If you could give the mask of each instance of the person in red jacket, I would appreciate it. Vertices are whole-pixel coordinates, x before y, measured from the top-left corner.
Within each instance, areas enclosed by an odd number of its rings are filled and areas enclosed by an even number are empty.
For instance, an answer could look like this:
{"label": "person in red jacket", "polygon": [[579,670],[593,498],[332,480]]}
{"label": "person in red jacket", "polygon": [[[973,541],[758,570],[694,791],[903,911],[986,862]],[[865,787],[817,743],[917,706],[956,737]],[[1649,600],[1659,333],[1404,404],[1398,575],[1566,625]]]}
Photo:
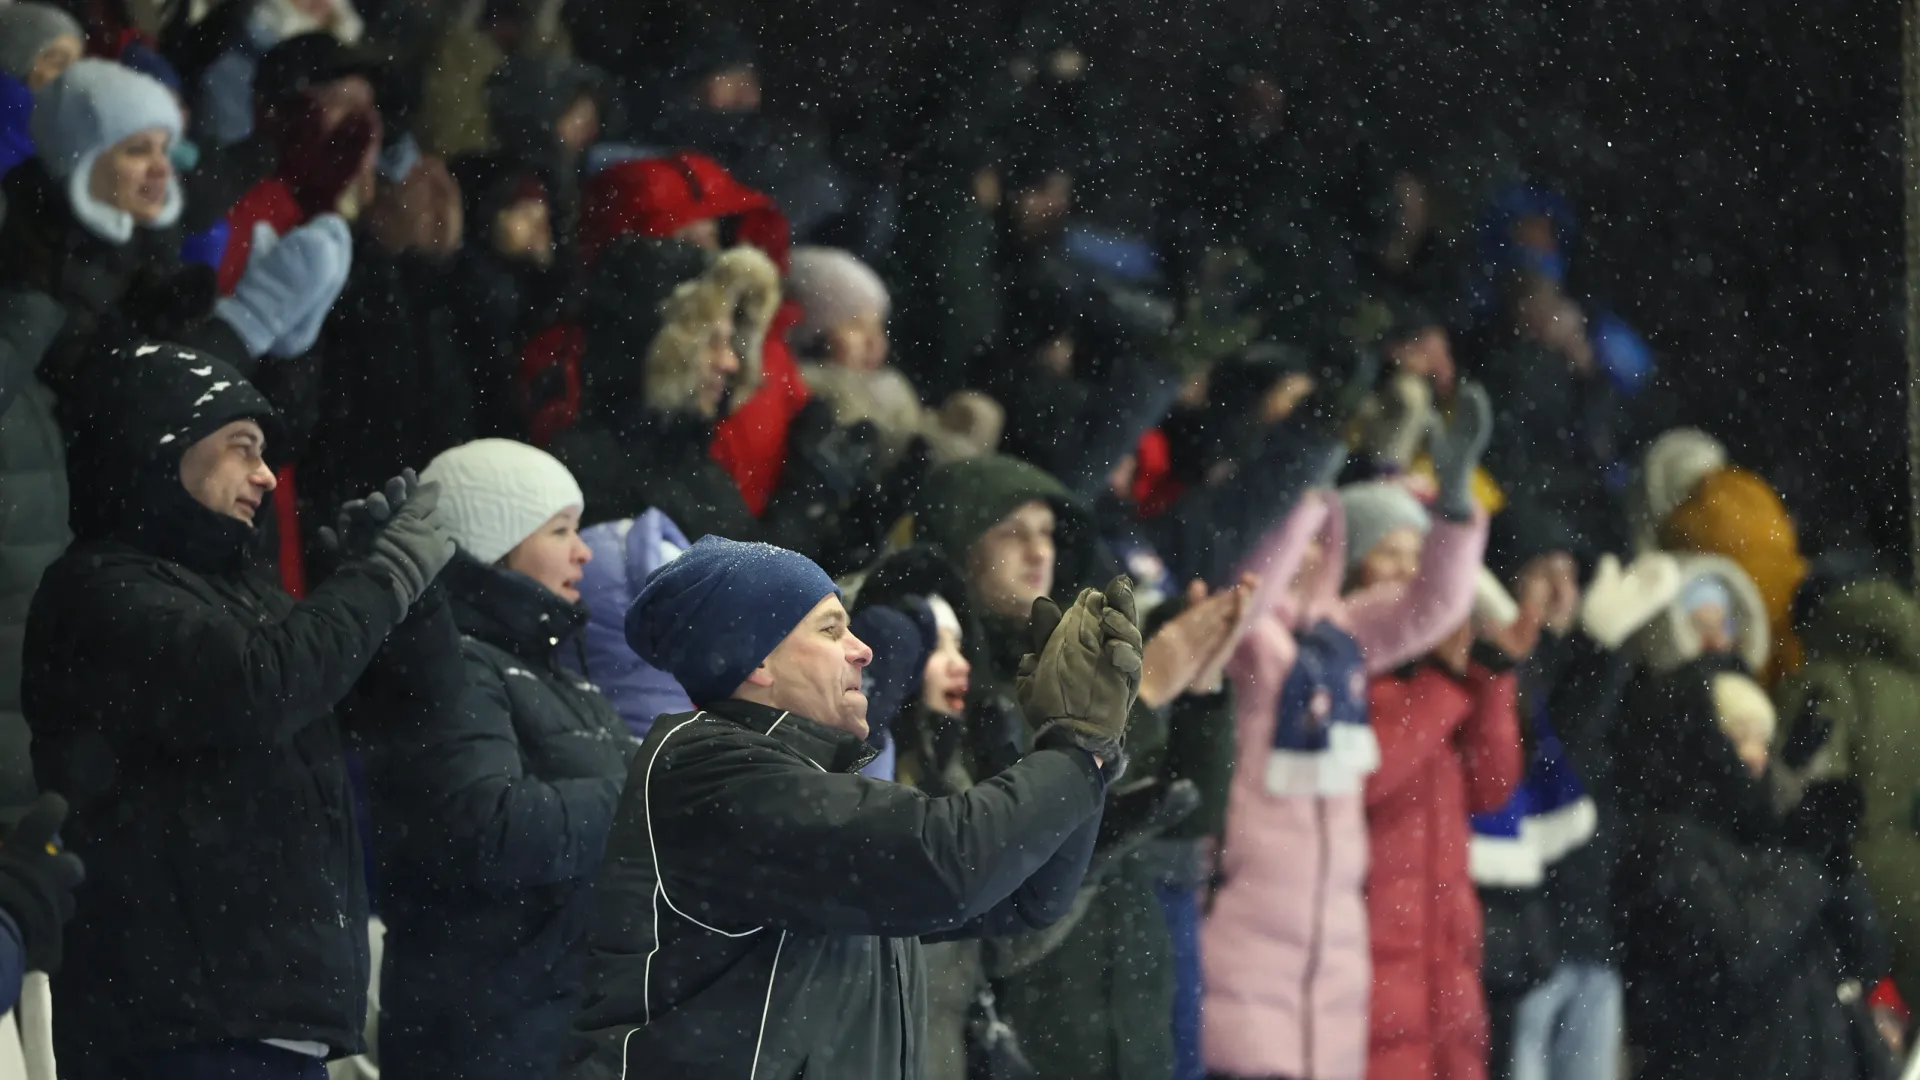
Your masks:
{"label": "person in red jacket", "polygon": [[[1522,777],[1524,764],[1516,710],[1515,661],[1529,652],[1528,627],[1537,638],[1540,613],[1523,612],[1512,628],[1477,643],[1473,619],[1464,623],[1427,657],[1369,683],[1369,716],[1380,751],[1380,765],[1364,784],[1370,858],[1366,890],[1373,974],[1367,1076],[1412,1080],[1484,1080],[1488,1075],[1488,1019],[1481,980],[1482,924],[1478,897],[1468,871],[1469,814],[1500,808]],[[1425,531],[1410,501],[1403,514],[1370,533],[1381,538],[1372,551],[1353,551],[1352,570],[1364,587],[1391,580],[1418,567],[1389,557],[1397,533]],[[1354,532],[1369,533],[1364,521]]]}
{"label": "person in red jacket", "polygon": [[[732,242],[748,244],[768,254],[783,275],[787,272],[790,241],[788,221],[769,196],[744,186],[716,161],[700,153],[682,150],[667,156],[623,161],[601,170],[587,183],[579,241],[582,260],[589,266],[612,241],[625,235],[682,239],[715,251]],[[758,390],[717,425],[710,453],[734,479],[750,512],[760,516],[780,484],[786,461],[790,425],[810,397],[787,340],[787,332],[802,319],[800,305],[787,300],[776,313],[762,348],[762,380]]]}

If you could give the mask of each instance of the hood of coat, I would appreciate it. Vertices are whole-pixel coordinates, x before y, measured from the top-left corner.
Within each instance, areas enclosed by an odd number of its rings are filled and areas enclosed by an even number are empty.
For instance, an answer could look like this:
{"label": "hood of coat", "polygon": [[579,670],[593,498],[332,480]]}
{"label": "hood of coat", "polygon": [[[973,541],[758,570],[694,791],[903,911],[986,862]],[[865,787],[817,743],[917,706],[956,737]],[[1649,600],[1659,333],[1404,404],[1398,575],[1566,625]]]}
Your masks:
{"label": "hood of coat", "polygon": [[766,253],[784,273],[790,247],[789,224],[770,196],[746,186],[710,156],[684,149],[665,156],[620,161],[597,172],[585,187],[579,237],[582,259],[590,265],[613,240],[632,235],[664,239],[699,221],[715,220],[734,225],[731,242],[752,246]]}
{"label": "hood of coat", "polygon": [[524,162],[544,164],[553,160],[560,150],[554,128],[565,112],[582,97],[592,97],[603,110],[607,103],[607,78],[600,70],[562,55],[514,53],[488,79],[487,91],[493,131],[504,151]]}
{"label": "hood of coat", "polygon": [[443,579],[450,591],[455,619],[461,633],[499,648],[534,665],[550,666],[556,650],[575,636],[586,624],[588,615],[585,607],[569,602],[523,574],[501,566],[484,564],[461,550],[446,568]]}
{"label": "hood of coat", "polygon": [[[1712,579],[1730,594],[1735,609],[1727,614],[1733,619],[1735,648],[1739,660],[1752,672],[1763,670],[1770,656],[1772,639],[1766,607],[1753,580],[1734,561],[1717,555],[1679,556],[1683,581],[1682,594],[1694,583]],[[1702,659],[1702,641],[1697,628],[1681,600],[1674,601],[1633,638],[1632,646],[1646,665],[1656,674],[1668,674]]]}
{"label": "hood of coat", "polygon": [[1663,434],[1647,449],[1628,496],[1630,524],[1633,531],[1637,550],[1653,550],[1659,547],[1659,532],[1672,512],[1688,498],[1706,475],[1726,466],[1728,460],[1725,448],[1711,436],[1695,428],[1677,428]]}
{"label": "hood of coat", "polygon": [[647,349],[644,373],[646,403],[654,409],[686,411],[694,407],[706,372],[706,358],[712,326],[730,317],[734,324],[734,349],[741,367],[730,392],[731,403],[744,402],[761,384],[763,346],[780,304],[779,273],[771,259],[755,248],[742,245],[720,253],[697,278],[677,285],[660,307],[661,324]]}
{"label": "hood of coat", "polygon": [[1831,590],[1808,618],[1800,634],[1809,662],[1874,659],[1920,674],[1920,601],[1894,581],[1883,578],[1870,578],[1842,584]]}

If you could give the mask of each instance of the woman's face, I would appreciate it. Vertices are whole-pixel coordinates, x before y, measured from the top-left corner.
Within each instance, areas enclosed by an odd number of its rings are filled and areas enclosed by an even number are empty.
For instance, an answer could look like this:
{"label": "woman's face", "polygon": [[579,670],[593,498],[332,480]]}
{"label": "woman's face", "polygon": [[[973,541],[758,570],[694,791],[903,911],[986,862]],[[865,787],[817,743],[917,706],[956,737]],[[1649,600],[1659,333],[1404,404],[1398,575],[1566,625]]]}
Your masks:
{"label": "woman's face", "polygon": [[877,312],[867,312],[844,321],[829,329],[825,334],[827,359],[831,362],[859,371],[875,371],[886,362],[889,347],[884,320]]}
{"label": "woman's face", "polygon": [[38,91],[51,83],[70,66],[82,56],[83,44],[77,36],[63,34],[53,39],[36,56],[25,80],[29,90]]}
{"label": "woman's face", "polygon": [[166,209],[174,173],[169,156],[171,138],[163,128],[153,128],[137,132],[115,144],[97,158],[89,177],[89,193],[96,201],[127,213],[141,226],[153,225]]}
{"label": "woman's face", "polygon": [[962,653],[960,637],[947,628],[939,631],[939,643],[929,658],[922,673],[923,703],[930,712],[945,716],[958,716],[964,713],[970,678],[970,664]]}
{"label": "woman's face", "polygon": [[578,603],[581,598],[578,585],[592,556],[591,550],[579,535],[580,510],[569,508],[553,516],[534,533],[519,543],[503,560],[505,566],[530,578],[571,603]]}
{"label": "woman's face", "polygon": [[1387,583],[1403,583],[1412,579],[1418,573],[1423,536],[1420,531],[1407,525],[1389,531],[1378,541],[1355,568],[1354,588],[1363,589]]}
{"label": "woman's face", "polygon": [[493,233],[495,251],[505,258],[528,262],[543,268],[552,263],[553,253],[550,211],[545,199],[526,198],[515,202],[496,215]]}
{"label": "woman's face", "polygon": [[703,354],[703,368],[696,392],[696,404],[702,416],[716,417],[731,385],[742,369],[742,364],[734,346],[735,320],[729,316],[713,324]]}

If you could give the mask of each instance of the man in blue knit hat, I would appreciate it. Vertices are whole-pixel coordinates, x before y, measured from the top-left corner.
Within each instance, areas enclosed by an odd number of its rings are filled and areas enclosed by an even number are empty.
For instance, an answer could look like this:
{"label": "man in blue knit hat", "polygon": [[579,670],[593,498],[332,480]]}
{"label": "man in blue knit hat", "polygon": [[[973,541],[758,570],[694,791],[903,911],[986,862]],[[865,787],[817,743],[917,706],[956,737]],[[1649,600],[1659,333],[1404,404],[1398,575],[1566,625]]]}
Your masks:
{"label": "man in blue knit hat", "polygon": [[837,587],[817,565],[789,550],[708,536],[652,573],[625,620],[628,640],[640,657],[678,679],[697,709],[656,720],[636,759],[614,824],[601,874],[572,1077],[831,1076],[910,1079],[921,1076],[926,984],[919,939],[999,935],[1041,928],[1066,914],[1089,860],[1107,781],[1119,770],[1126,720],[1138,687],[1142,648],[1129,581],[1119,577],[1102,592],[1087,589],[1065,613],[1047,599],[1036,600],[1017,696],[1037,730],[1031,755],[961,795],[939,798],[857,773],[871,757],[861,676],[872,651],[854,635]]}

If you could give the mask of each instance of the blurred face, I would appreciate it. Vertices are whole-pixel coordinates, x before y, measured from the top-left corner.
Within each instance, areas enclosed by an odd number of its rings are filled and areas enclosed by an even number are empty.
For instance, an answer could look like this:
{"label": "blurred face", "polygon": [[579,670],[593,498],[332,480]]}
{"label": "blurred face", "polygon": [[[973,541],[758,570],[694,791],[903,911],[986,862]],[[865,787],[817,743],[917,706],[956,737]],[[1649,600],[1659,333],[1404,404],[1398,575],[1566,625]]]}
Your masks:
{"label": "blurred face", "polygon": [[958,716],[964,714],[970,678],[970,664],[962,653],[960,638],[949,629],[939,631],[939,644],[927,661],[922,677],[923,703],[930,712],[945,716]]}
{"label": "blurred face", "polygon": [[215,512],[252,525],[266,497],[276,486],[275,476],[263,459],[266,438],[258,424],[250,420],[240,420],[226,425],[189,448],[180,465],[180,481],[195,501]]}
{"label": "blurred face", "polygon": [[1315,379],[1304,373],[1294,372],[1284,376],[1273,384],[1262,399],[1259,414],[1262,421],[1267,424],[1276,424],[1288,418],[1293,412],[1316,388]]}
{"label": "blurred face", "polygon": [[1728,735],[1736,753],[1753,778],[1758,779],[1764,776],[1770,759],[1770,748],[1767,739],[1745,733]]}
{"label": "blurred face", "polygon": [[1011,209],[1015,228],[1024,235],[1037,236],[1052,232],[1066,217],[1071,209],[1073,186],[1072,178],[1064,173],[1052,173],[1037,185],[1021,190],[1014,195]]}
{"label": "blurred face", "polygon": [[97,158],[89,177],[89,193],[96,201],[127,213],[140,225],[153,225],[167,206],[170,184],[174,174],[169,154],[170,137],[164,129],[155,128],[135,133],[115,144]]}
{"label": "blurred face", "polygon": [[570,508],[555,515],[508,553],[502,562],[507,568],[525,575],[571,603],[578,603],[581,597],[577,587],[593,553],[579,536],[580,509]]}
{"label": "blurred face", "polygon": [[1536,608],[1542,612],[1542,627],[1562,635],[1571,628],[1580,602],[1580,591],[1575,560],[1566,552],[1554,552],[1534,559],[1524,566],[1517,581],[1515,598],[1523,608]]}
{"label": "blurred face", "polygon": [[754,69],[746,67],[733,67],[713,73],[699,86],[698,97],[705,109],[716,112],[755,112],[761,107],[762,88]]}
{"label": "blurred face", "polygon": [[868,734],[866,698],[862,690],[862,671],[872,659],[872,650],[852,633],[846,611],[837,595],[824,598],[761,664],[734,696],[794,713],[828,726],[863,737]]}
{"label": "blurred face", "polygon": [[1734,649],[1734,640],[1729,628],[1730,618],[1725,606],[1717,602],[1698,604],[1687,612],[1687,617],[1699,639],[1703,653],[1728,653]]}
{"label": "blurred face", "polygon": [[464,211],[460,191],[442,158],[430,156],[423,157],[403,182],[380,185],[377,198],[367,213],[367,228],[377,243],[392,253],[415,252],[432,256],[447,256],[458,250],[464,238]]}
{"label": "blurred face", "polygon": [[729,389],[742,370],[741,362],[734,345],[735,322],[730,316],[711,327],[708,340],[704,348],[701,380],[696,391],[696,404],[702,416],[716,417]]}
{"label": "blurred face", "polygon": [[842,322],[825,333],[826,351],[829,361],[859,371],[875,371],[885,363],[888,353],[888,342],[884,320],[877,312],[868,312]]}
{"label": "blurred face", "polygon": [[1053,591],[1056,555],[1055,543],[1056,515],[1047,503],[1037,500],[1024,503],[975,542],[968,562],[974,589],[988,609],[1011,620],[1028,618],[1034,600]]}
{"label": "blurred face", "polygon": [[549,266],[554,258],[550,212],[547,202],[542,199],[523,199],[502,210],[496,215],[493,232],[494,248],[498,254],[512,260],[529,262],[542,267]]}
{"label": "blurred face", "polygon": [[27,74],[25,81],[30,90],[37,91],[51,83],[82,55],[83,46],[79,38],[72,35],[62,35],[55,38],[37,54]]}
{"label": "blurred face", "polygon": [[1447,332],[1439,327],[1429,327],[1410,339],[1395,344],[1389,350],[1389,357],[1396,370],[1415,376],[1429,379],[1443,394],[1451,391],[1456,374]]}
{"label": "blurred face", "polygon": [[721,237],[719,223],[716,219],[705,219],[690,223],[671,234],[672,238],[689,243],[704,250],[717,251],[721,249]]}
{"label": "blurred face", "polygon": [[582,95],[559,118],[555,126],[555,138],[563,148],[573,151],[582,150],[598,139],[600,132],[600,118],[597,103],[591,95]]}
{"label": "blurred face", "polygon": [[1363,589],[1387,583],[1402,583],[1412,580],[1419,568],[1421,550],[1424,538],[1421,532],[1413,527],[1405,526],[1388,531],[1357,565],[1354,572],[1356,589]]}

